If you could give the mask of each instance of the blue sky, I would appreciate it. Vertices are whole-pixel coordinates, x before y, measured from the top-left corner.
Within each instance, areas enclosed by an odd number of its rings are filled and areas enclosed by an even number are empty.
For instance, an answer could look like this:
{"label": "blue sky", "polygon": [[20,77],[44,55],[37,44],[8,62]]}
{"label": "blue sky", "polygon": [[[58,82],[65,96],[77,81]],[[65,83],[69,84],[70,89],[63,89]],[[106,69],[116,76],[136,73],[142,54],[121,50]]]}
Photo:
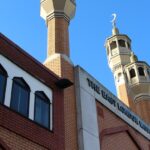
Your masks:
{"label": "blue sky", "polygon": [[[110,22],[112,18],[111,14],[115,12],[118,16],[117,21],[117,25],[121,33],[127,34],[132,40],[132,50],[138,55],[139,60],[143,60],[150,64],[150,42],[149,38],[150,32],[150,0],[90,0],[76,0],[77,6],[76,14],[75,18],[71,21],[69,29],[70,31],[70,40],[71,58],[75,65],[80,65],[91,74],[105,86],[111,90],[114,94],[116,93],[113,76],[108,66],[106,52],[104,45],[106,38],[111,35],[112,26]],[[40,0],[0,0],[0,32],[2,33],[12,40],[30,54],[41,62],[42,62],[46,59],[47,33],[47,28],[44,21],[40,16]]]}

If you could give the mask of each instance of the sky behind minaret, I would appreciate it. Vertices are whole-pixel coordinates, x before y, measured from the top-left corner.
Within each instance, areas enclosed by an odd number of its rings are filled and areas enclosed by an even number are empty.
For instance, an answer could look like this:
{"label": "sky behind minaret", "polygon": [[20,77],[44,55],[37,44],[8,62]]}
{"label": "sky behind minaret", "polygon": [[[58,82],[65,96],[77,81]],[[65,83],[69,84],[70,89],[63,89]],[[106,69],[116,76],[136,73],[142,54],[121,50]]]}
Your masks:
{"label": "sky behind minaret", "polygon": [[[124,0],[120,1],[116,0],[94,0],[90,1],[84,0],[76,0],[77,6],[76,14],[75,18],[71,21],[69,29],[70,31],[70,42],[71,58],[74,64],[82,67],[91,74],[106,87],[115,94],[116,92],[112,73],[108,66],[106,51],[104,45],[106,38],[111,35],[112,25],[110,21],[114,18],[110,15],[113,13],[117,13],[117,20],[116,24],[120,31],[120,33],[127,34],[131,38],[132,42],[132,49],[139,59],[145,61],[150,64],[150,47],[149,43],[150,27],[150,0]],[[40,0],[17,0],[13,1],[7,0],[1,0],[0,9],[0,32],[9,38],[42,63],[46,59],[47,39],[47,28],[44,20],[40,16]]]}

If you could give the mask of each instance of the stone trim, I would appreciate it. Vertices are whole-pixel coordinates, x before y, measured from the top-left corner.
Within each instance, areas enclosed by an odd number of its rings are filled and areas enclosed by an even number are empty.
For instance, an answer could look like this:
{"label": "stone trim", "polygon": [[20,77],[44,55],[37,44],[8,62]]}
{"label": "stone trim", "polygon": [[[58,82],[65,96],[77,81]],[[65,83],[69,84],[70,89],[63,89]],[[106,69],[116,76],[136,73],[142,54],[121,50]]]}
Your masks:
{"label": "stone trim", "polygon": [[47,16],[46,21],[47,26],[48,25],[48,21],[52,20],[54,18],[63,18],[69,23],[70,22],[70,18],[63,12],[60,11],[56,11],[51,13]]}

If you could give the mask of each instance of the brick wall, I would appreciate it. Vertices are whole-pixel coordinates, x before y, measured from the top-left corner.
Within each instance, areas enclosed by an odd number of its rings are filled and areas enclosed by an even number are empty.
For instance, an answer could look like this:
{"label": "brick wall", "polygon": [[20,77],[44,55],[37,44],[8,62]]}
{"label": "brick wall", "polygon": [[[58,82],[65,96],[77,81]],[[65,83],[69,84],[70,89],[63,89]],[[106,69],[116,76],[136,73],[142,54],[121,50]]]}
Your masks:
{"label": "brick wall", "polygon": [[[2,139],[2,140],[7,146],[8,147],[12,150],[47,150],[49,149],[45,148],[44,147],[37,144],[23,137],[18,135],[18,134],[13,133],[15,132],[10,132],[12,131],[5,129],[7,128],[0,127],[0,139]],[[3,144],[2,145],[4,148]]]}
{"label": "brick wall", "polygon": [[[77,150],[77,129],[76,112],[76,106],[75,95],[75,91],[74,86],[72,86],[64,90],[64,112],[65,130],[65,150]],[[66,78],[73,82],[74,84],[74,67],[62,58],[60,56],[52,61],[46,62],[45,66],[46,66],[51,70],[61,77]]]}
{"label": "brick wall", "polygon": [[135,102],[135,106],[136,112],[143,120],[149,124],[150,124],[150,101],[148,100],[143,100],[145,99],[141,100],[137,102]]}
{"label": "brick wall", "polygon": [[104,106],[98,102],[97,103],[97,108],[98,118],[99,130],[100,140],[101,150],[141,150],[149,150],[150,141],[147,139],[138,132],[131,127],[125,122],[114,114],[114,113],[109,110]]}
{"label": "brick wall", "polygon": [[50,56],[56,53],[67,54],[65,55],[69,56],[69,39],[68,26],[68,22],[63,18],[55,18],[51,20],[48,23],[48,56]]}
{"label": "brick wall", "polygon": [[[59,76],[59,77],[66,78],[73,82],[74,84],[74,66],[73,66],[60,55],[53,59],[53,54],[64,54],[67,56],[69,56],[70,51],[69,50],[69,42],[68,37],[69,39],[68,26],[68,22],[63,18],[54,18],[48,22],[48,56],[49,56],[44,64],[44,65]],[[64,111],[65,131],[65,150],[77,150],[77,126],[76,107],[75,94],[75,90],[74,86],[73,86],[64,90]]]}
{"label": "brick wall", "polygon": [[17,113],[13,111],[9,108],[3,105],[0,105],[0,141],[2,141],[12,150],[39,150],[46,150],[44,149],[53,150],[64,150],[64,122],[64,108],[63,95],[62,90],[55,89],[53,92],[53,130],[51,131],[48,129],[44,128],[37,124],[33,121],[29,119],[24,117]]}

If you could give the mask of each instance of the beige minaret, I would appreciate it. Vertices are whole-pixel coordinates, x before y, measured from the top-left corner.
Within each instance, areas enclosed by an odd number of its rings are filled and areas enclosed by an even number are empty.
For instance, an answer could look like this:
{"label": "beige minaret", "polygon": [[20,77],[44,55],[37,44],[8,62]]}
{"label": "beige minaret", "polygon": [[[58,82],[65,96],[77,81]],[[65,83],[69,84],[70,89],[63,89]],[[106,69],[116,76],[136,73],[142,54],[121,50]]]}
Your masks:
{"label": "beige minaret", "polygon": [[119,33],[119,31],[116,26],[115,20],[113,20],[114,21],[113,23],[112,36],[107,39],[105,44],[107,51],[108,62],[109,66],[112,71],[114,76],[117,93],[119,99],[124,102],[127,106],[131,108],[131,110],[138,114],[145,122],[150,123],[150,69],[149,65],[145,62],[141,61],[138,61],[137,57],[134,54],[131,49],[131,42],[130,38],[126,35],[122,34]]}
{"label": "beige minaret", "polygon": [[[74,83],[74,67],[70,59],[69,40],[69,35],[68,28],[70,21],[74,16],[76,7],[75,0],[41,0],[41,15],[42,17],[46,22],[48,29],[48,37],[47,58],[44,63],[45,66],[51,70],[60,77],[68,79]],[[64,112],[65,134],[65,149],[68,150],[77,150],[77,132],[76,113],[75,92],[74,86],[71,87],[64,90]]]}
{"label": "beige minaret", "polygon": [[118,96],[127,106],[131,105],[130,102],[130,98],[128,97],[127,88],[128,88],[127,85],[126,75],[124,71],[124,66],[130,63],[131,49],[131,45],[130,47],[131,41],[128,36],[124,35],[119,33],[119,31],[115,25],[112,30],[112,36],[107,39],[105,45],[106,45],[108,61],[109,66],[113,73]]}

